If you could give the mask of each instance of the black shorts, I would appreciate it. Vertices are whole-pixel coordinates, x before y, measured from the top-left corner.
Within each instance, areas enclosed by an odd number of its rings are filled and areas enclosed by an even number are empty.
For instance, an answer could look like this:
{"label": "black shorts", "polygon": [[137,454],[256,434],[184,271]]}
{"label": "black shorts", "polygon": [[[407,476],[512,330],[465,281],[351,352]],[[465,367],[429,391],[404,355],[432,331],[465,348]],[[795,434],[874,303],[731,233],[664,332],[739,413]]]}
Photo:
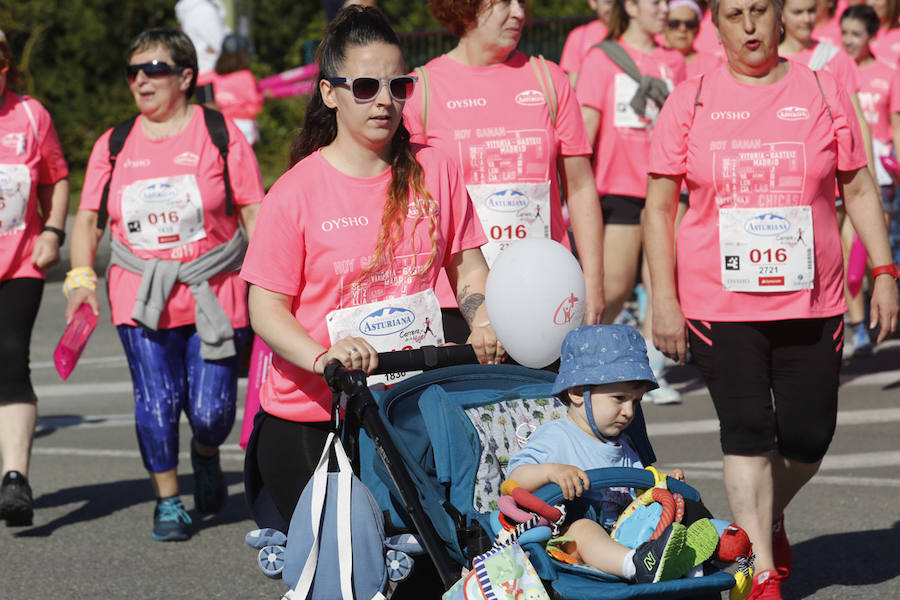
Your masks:
{"label": "black shorts", "polygon": [[804,319],[764,322],[723,322],[689,321],[691,353],[709,388],[720,422],[721,445],[724,453],[738,455],[759,455],[776,449],[783,457],[809,463],[817,462],[825,455],[836,428],[839,377],[843,339],[842,315],[828,318]]}
{"label": "black shorts", "polygon": [[36,400],[30,379],[29,352],[32,331],[40,304],[45,281],[38,278],[15,278],[0,282],[0,342],[0,401],[32,403]]}
{"label": "black shorts", "polygon": [[645,204],[645,199],[631,196],[611,194],[605,194],[600,199],[601,207],[604,224],[633,225],[640,225],[640,220],[641,212]]}

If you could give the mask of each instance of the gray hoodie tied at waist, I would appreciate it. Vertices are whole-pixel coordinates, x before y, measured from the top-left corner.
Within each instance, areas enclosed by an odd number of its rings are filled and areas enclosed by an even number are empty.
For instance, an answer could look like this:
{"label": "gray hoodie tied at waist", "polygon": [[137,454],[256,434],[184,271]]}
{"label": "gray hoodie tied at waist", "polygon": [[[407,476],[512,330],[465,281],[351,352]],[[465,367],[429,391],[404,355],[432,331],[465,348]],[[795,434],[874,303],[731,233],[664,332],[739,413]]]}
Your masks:
{"label": "gray hoodie tied at waist", "polygon": [[114,239],[111,243],[112,251],[110,265],[115,265],[142,276],[132,319],[143,327],[156,331],[160,317],[175,283],[179,281],[189,286],[196,303],[195,314],[196,329],[201,341],[201,357],[206,360],[219,360],[234,356],[236,351],[233,339],[234,333],[229,318],[208,283],[208,279],[219,273],[236,271],[241,268],[247,244],[242,230],[238,229],[231,240],[214,248],[193,260],[188,262],[154,259],[140,259],[128,247]]}

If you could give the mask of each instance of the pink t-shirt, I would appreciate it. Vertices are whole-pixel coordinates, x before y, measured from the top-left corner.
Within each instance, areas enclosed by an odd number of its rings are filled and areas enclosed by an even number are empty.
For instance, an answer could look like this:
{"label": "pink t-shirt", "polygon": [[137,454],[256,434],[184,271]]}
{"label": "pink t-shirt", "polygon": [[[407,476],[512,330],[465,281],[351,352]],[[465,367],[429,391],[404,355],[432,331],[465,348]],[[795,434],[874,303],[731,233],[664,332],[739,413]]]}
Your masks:
{"label": "pink t-shirt", "polygon": [[900,73],[894,68],[877,60],[867,66],[859,68],[861,89],[859,93],[859,100],[865,117],[872,130],[873,138],[885,144],[893,144],[893,132],[890,120],[891,112],[896,112],[900,106]]}
{"label": "pink t-shirt", "polygon": [[888,30],[879,29],[875,39],[870,41],[870,48],[874,56],[878,59],[894,67],[898,67],[898,61],[900,61],[900,27]]}
{"label": "pink t-shirt", "polygon": [[[466,66],[443,54],[426,64],[431,82],[431,98],[427,126],[427,143],[443,150],[458,162],[467,186],[513,183],[550,184],[550,238],[569,247],[567,231],[563,220],[557,172],[557,159],[561,156],[591,155],[591,151],[580,110],[567,76],[557,64],[547,61],[558,101],[557,120],[554,128],[539,80],[527,55],[516,50],[506,62],[485,67]],[[404,109],[404,121],[415,142],[423,142],[421,81]],[[443,276],[438,286],[438,297],[443,307],[456,307],[457,302]]]}
{"label": "pink t-shirt", "polygon": [[49,114],[39,102],[27,96],[20,96],[7,90],[0,97],[4,101],[0,110],[0,281],[21,277],[44,278],[44,271],[34,266],[30,260],[35,240],[40,235],[44,220],[38,210],[37,185],[42,184],[54,184],[68,176],[68,167]]}
{"label": "pink t-shirt", "polygon": [[[629,104],[638,84],[609,59],[601,48],[593,48],[585,59],[577,90],[579,103],[600,111],[599,131],[596,137],[593,163],[596,185],[601,198],[605,193],[643,198],[646,194],[646,159],[649,149],[652,123],[638,117]],[[620,41],[642,74],[664,79],[673,87],[685,79],[686,70],[684,58],[678,51],[657,47],[651,55],[641,52]]]}
{"label": "pink t-shirt", "polygon": [[696,57],[690,62],[686,62],[686,79],[692,79],[704,74],[714,69],[724,62],[724,58],[708,52],[698,51]]}
{"label": "pink t-shirt", "polygon": [[262,110],[264,99],[263,95],[258,91],[254,75],[248,70],[242,70],[222,75],[218,74],[214,71],[206,72],[198,76],[197,86],[213,83],[213,87],[215,104],[219,107],[224,115],[232,119],[253,119]]}
{"label": "pink t-shirt", "polygon": [[[421,275],[415,274],[427,261],[432,245],[427,220],[407,219],[392,264],[359,280],[371,262],[381,226],[383,204],[392,171],[370,178],[357,178],[342,173],[332,166],[319,150],[299,162],[274,184],[262,205],[241,274],[248,282],[274,292],[293,297],[291,312],[312,338],[327,347],[331,346],[325,318],[333,310],[409,295],[434,288],[439,274],[457,252],[481,246],[486,241],[468,198],[456,164],[440,150],[415,144],[413,150],[425,173],[425,184],[437,208],[436,255],[430,267]],[[272,415],[295,421],[326,421],[330,416],[331,393],[321,378],[276,356],[259,394],[262,407]],[[416,204],[410,203],[411,215],[419,212]]]}
{"label": "pink t-shirt", "polygon": [[596,20],[575,28],[568,35],[563,48],[560,60],[560,66],[566,73],[580,73],[584,58],[591,48],[604,40],[607,34],[608,28],[600,20]]}
{"label": "pink t-shirt", "polygon": [[[209,137],[201,107],[193,106],[194,113],[188,124],[177,134],[160,140],[149,139],[141,128],[142,115],[138,117],[118,157],[109,192],[108,207],[110,232],[114,239],[126,245],[140,258],[187,262],[230,240],[238,229],[237,206],[262,202],[264,191],[256,158],[244,137],[229,118],[225,120],[229,136],[228,166],[235,208],[231,217],[225,215],[225,188],[221,155]],[[108,274],[112,322],[116,325],[135,325],[131,318],[142,276],[113,265]],[[103,187],[109,177],[109,129],[95,144],[88,163],[80,206],[84,210],[99,210]],[[235,327],[248,326],[246,285],[236,272],[218,274],[209,279],[210,286]],[[159,320],[159,329],[173,328],[195,323],[195,301],[187,285],[176,283]]]}
{"label": "pink t-shirt", "polygon": [[706,10],[700,22],[698,34],[694,42],[694,47],[698,52],[702,52],[718,56],[725,62],[726,56],[724,48],[719,41],[715,25],[713,24],[710,11]]}
{"label": "pink t-shirt", "polygon": [[[669,97],[658,119],[651,148],[649,172],[664,175],[685,175],[692,202],[677,232],[676,275],[679,298],[686,318],[716,321],[765,321],[802,318],[819,318],[842,314],[846,309],[843,297],[842,254],[836,219],[834,185],[836,170],[850,171],[866,167],[866,158],[857,119],[845,89],[829,73],[818,73],[827,107],[812,71],[794,62],[786,77],[768,86],[752,86],[736,81],[724,65],[704,76],[698,104],[695,108],[699,79],[683,83]],[[722,285],[719,231],[719,208],[810,206],[814,235],[814,287],[810,290],[773,293],[727,292]]]}
{"label": "pink t-shirt", "polygon": [[[822,70],[832,73],[837,81],[850,93],[858,93],[860,89],[858,68],[855,62],[843,49],[841,45],[837,45],[838,51],[825,65]],[[819,41],[815,41],[809,48],[792,55],[780,55],[784,58],[808,67]]]}

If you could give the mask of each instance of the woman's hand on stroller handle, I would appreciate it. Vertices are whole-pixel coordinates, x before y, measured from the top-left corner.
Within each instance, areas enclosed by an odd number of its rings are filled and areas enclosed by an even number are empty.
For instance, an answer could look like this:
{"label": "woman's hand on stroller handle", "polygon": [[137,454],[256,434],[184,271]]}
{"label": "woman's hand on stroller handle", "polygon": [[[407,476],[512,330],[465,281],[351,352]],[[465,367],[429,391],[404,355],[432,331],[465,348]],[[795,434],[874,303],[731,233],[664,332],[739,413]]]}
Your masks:
{"label": "woman's hand on stroller handle", "polygon": [[480,363],[485,364],[500,364],[506,355],[506,352],[496,335],[490,323],[486,322],[472,325],[470,334],[467,340],[467,344],[471,345]]}
{"label": "woman's hand on stroller handle", "polygon": [[314,368],[317,374],[324,374],[325,366],[335,360],[348,369],[364,371],[367,375],[372,373],[377,367],[379,363],[379,353],[365,339],[357,337],[347,337],[341,339],[329,348],[315,363]]}

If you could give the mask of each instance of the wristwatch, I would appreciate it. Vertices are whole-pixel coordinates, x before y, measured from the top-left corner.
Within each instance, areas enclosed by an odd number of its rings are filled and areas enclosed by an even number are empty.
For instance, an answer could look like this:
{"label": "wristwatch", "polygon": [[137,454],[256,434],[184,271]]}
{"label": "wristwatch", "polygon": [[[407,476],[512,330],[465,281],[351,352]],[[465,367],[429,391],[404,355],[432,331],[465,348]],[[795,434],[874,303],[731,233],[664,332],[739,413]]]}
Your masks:
{"label": "wristwatch", "polygon": [[45,232],[49,231],[57,235],[59,239],[59,247],[63,246],[66,238],[66,234],[64,230],[55,227],[49,226],[44,226],[41,232]]}
{"label": "wristwatch", "polygon": [[883,274],[887,274],[891,276],[894,280],[900,279],[900,269],[896,264],[892,263],[892,264],[875,267],[872,270],[872,275],[873,279],[878,276]]}

